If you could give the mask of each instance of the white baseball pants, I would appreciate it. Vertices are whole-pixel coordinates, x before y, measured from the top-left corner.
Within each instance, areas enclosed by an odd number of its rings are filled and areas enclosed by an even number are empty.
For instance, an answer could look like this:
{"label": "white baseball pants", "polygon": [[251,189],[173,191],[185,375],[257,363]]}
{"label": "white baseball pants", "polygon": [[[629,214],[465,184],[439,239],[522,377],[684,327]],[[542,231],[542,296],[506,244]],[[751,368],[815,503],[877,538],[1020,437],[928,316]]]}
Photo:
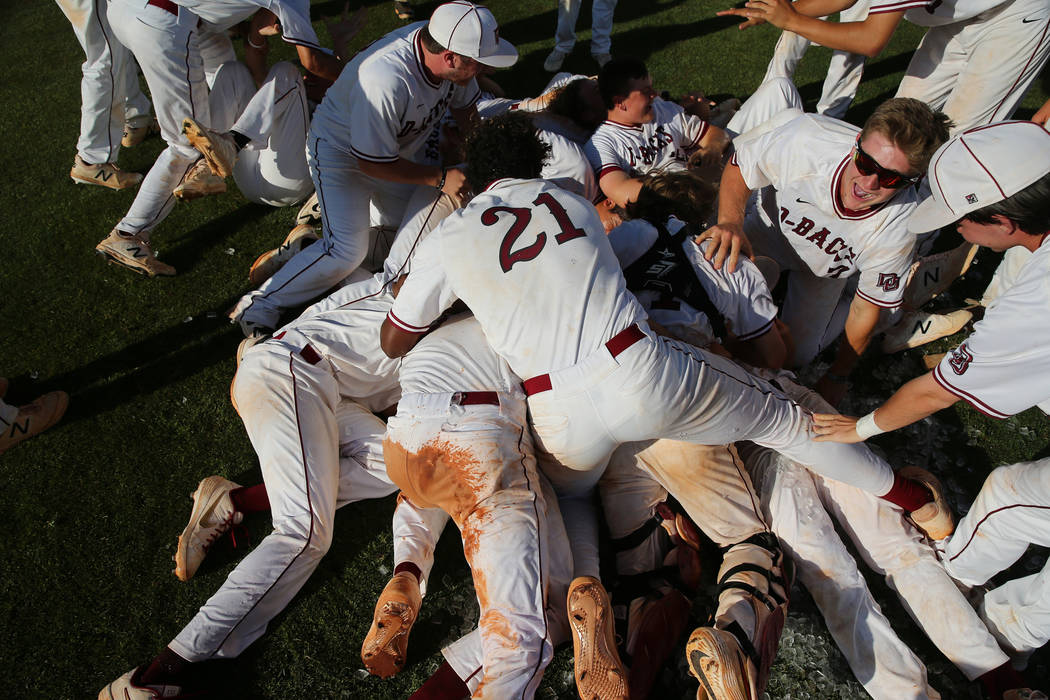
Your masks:
{"label": "white baseball pants", "polygon": [[912,58],[895,96],[917,98],[947,114],[956,123],[953,133],[1009,118],[1050,57],[1050,7],[1045,0],[1010,0],[1001,5],[965,21],[929,28]]}
{"label": "white baseball pants", "polygon": [[399,494],[392,520],[393,546],[393,559],[395,566],[409,562],[415,564],[420,570],[420,594],[425,597],[428,578],[434,562],[434,552],[443,531],[449,520],[449,515],[439,508],[420,508]]}
{"label": "white baseball pants", "polygon": [[182,6],[176,15],[140,0],[110,0],[108,16],[115,35],[136,57],[148,84],[161,134],[168,146],[159,156],[140,186],[132,206],[116,228],[125,233],[137,234],[148,240],[150,232],[169,212],[174,203],[173,190],[200,156],[181,132],[181,120],[189,115],[206,126],[210,124],[208,92],[198,45],[197,16]]}
{"label": "white baseball pants", "polygon": [[139,86],[137,66],[130,52],[113,34],[107,14],[107,0],[57,0],[59,7],[72,25],[77,38],[85,53],[86,59],[82,65],[80,134],[77,145],[77,153],[86,162],[95,164],[113,162],[117,160],[125,122],[135,118],[149,118],[150,104]]}
{"label": "white baseball pants", "polygon": [[[866,59],[863,55],[835,50],[832,55],[816,111],[827,116],[842,119],[855,96],[857,89],[862,78]],[[762,82],[777,78],[792,79],[798,64],[811,43],[808,39],[789,31],[783,31],[775,46],[773,55]],[[855,4],[840,13],[839,22],[859,22],[867,18],[870,0],[858,0]]]}
{"label": "white baseball pants", "polygon": [[793,109],[801,113],[803,109],[803,103],[796,87],[790,79],[783,77],[765,79],[751,96],[742,105],[726,126],[726,131],[733,137],[762,125],[783,111]]}
{"label": "white baseball pants", "polygon": [[272,66],[266,78],[257,90],[246,66],[238,61],[221,65],[217,71],[211,90],[212,129],[222,132],[234,130],[252,140],[239,153],[233,172],[235,182],[245,198],[256,203],[279,207],[292,205],[310,194],[314,189],[305,155],[305,145],[310,122],[310,113],[302,77],[298,69],[290,62],[278,62]]}
{"label": "white baseball pants", "polygon": [[614,449],[621,443],[661,438],[718,446],[748,439],[783,453],[821,474],[849,483],[879,496],[888,492],[893,482],[892,469],[865,446],[813,441],[809,433],[809,414],[770,383],[747,373],[731,361],[683,343],[652,335],[643,322],[644,337],[614,357],[604,346],[574,366],[549,374],[552,389],[528,397],[538,447],[552,454],[558,464],[543,465],[559,494],[581,493],[593,486]]}
{"label": "white baseball pants", "polygon": [[397,415],[389,419],[384,451],[390,476],[410,501],[423,508],[439,507],[448,512],[461,531],[465,557],[470,564],[481,613],[479,625],[483,652],[483,677],[473,696],[479,698],[532,698],[553,653],[546,615],[547,563],[546,507],[539,486],[526,420],[524,401],[505,394],[499,394],[500,405],[458,405],[456,394],[406,394],[400,400]]}
{"label": "white baseball pants", "polygon": [[[613,16],[617,0],[594,0],[592,7],[592,34],[590,50],[592,54],[611,53],[611,33],[613,25]],[[568,54],[572,51],[576,41],[575,27],[583,0],[558,0],[557,26],[555,36],[555,50]]]}
{"label": "white baseball pants", "polygon": [[[1016,562],[1027,550],[1030,544],[1050,546],[1050,458],[1033,462],[1021,463],[997,468],[989,475],[970,510],[958,524],[955,532],[945,543],[945,568],[953,577],[970,586],[982,585],[994,575]],[[993,634],[1020,665],[1026,664],[1029,655],[1050,641],[1050,562],[1038,573],[1010,581],[986,593],[981,608],[981,614]]]}
{"label": "white baseball pants", "polygon": [[380,445],[386,428],[381,420],[356,403],[340,400],[332,367],[298,334],[289,331],[283,338],[258,345],[244,357],[234,381],[233,397],[259,459],[272,511],[273,530],[231,573],[226,581],[168,646],[188,661],[235,657],[264,632],[270,620],[286,606],[307,580],[331,545],[335,509],[347,503],[387,495],[397,490],[387,478]]}

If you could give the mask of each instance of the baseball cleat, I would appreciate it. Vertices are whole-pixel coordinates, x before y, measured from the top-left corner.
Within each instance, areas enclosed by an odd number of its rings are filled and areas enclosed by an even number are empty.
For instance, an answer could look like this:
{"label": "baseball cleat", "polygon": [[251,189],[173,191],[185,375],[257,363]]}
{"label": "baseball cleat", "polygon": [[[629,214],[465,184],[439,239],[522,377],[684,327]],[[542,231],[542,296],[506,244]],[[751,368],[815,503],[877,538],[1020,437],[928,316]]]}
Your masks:
{"label": "baseball cleat", "polygon": [[77,155],[74,160],[74,164],[70,172],[70,176],[76,183],[102,186],[117,190],[134,187],[140,184],[143,178],[142,174],[131,172],[126,172],[122,170],[114,163],[91,164],[86,162]]}
{"label": "baseball cleat", "polygon": [[141,700],[174,699],[191,696],[180,694],[181,686],[147,686],[139,684],[139,669],[137,668],[126,673],[103,688],[98,695],[98,700]]}
{"label": "baseball cleat", "polygon": [[411,572],[401,572],[392,577],[383,590],[377,602],[371,626],[362,644],[361,657],[368,672],[381,678],[388,678],[399,672],[405,665],[409,632],[417,618],[421,603],[421,597],[418,580]]}
{"label": "baseball cleat", "polygon": [[159,124],[155,118],[150,118],[147,116],[136,118],[132,121],[126,121],[124,125],[121,146],[129,148],[140,144],[148,135],[160,133]]}
{"label": "baseball cleat", "polygon": [[912,264],[910,274],[903,298],[905,308],[918,309],[933,298],[946,291],[951,284],[968,270],[979,247],[966,241],[954,249],[919,259]]}
{"label": "baseball cleat", "polygon": [[934,353],[936,354],[924,355],[923,358],[923,365],[928,370],[932,370],[942,361],[946,354],[947,353]]}
{"label": "baseball cleat", "polygon": [[321,216],[318,198],[315,191],[306,200],[299,210],[296,216],[295,223],[297,226],[303,224],[311,224],[317,226],[321,225]]}
{"label": "baseball cleat", "polygon": [[264,329],[258,329],[251,335],[243,339],[238,345],[236,353],[236,364],[239,368],[245,354],[251,350],[255,346],[271,338],[272,332]]}
{"label": "baseball cleat", "polygon": [[160,276],[173,276],[177,273],[174,268],[158,260],[154,255],[148,243],[139,236],[124,234],[115,229],[95,247],[96,252],[116,264],[121,265],[141,274],[151,277]]}
{"label": "baseball cleat", "polygon": [[887,331],[882,342],[882,351],[888,354],[920,346],[958,332],[973,318],[972,311],[961,309],[946,314],[934,314],[922,312],[907,312],[895,326]]}
{"label": "baseball cleat", "polygon": [[560,70],[567,55],[567,53],[555,49],[547,56],[543,64],[543,69],[548,72],[555,73]]}
{"label": "baseball cleat", "polygon": [[[8,449],[44,431],[59,421],[68,407],[69,397],[64,391],[53,391],[39,397],[29,404],[20,407],[14,420],[8,425],[0,422],[3,432],[0,436],[0,455]],[[3,379],[5,391],[7,381]]]}
{"label": "baseball cleat", "polygon": [[567,607],[574,648],[574,672],[578,693],[583,700],[615,700],[628,698],[627,674],[617,652],[614,630],[614,619],[608,594],[600,582],[593,577],[585,576],[574,579],[568,591]]}
{"label": "baseball cleat", "polygon": [[182,124],[182,131],[190,142],[203,156],[212,172],[216,175],[223,178],[231,176],[238,154],[238,148],[231,134],[218,132],[204,127],[190,118],[184,118]]}
{"label": "baseball cleat", "polygon": [[249,279],[253,287],[259,287],[304,248],[318,240],[319,236],[315,228],[309,224],[302,224],[294,227],[279,247],[261,254],[253,263],[249,272]]}
{"label": "baseball cleat", "polygon": [[176,565],[174,573],[181,581],[188,581],[196,572],[213,542],[242,521],[244,515],[235,510],[229,494],[240,485],[219,476],[211,476],[202,480],[196,490],[189,495],[194,502],[189,521],[179,538],[174,558]]}
{"label": "baseball cleat", "polygon": [[210,195],[223,193],[227,191],[226,181],[212,173],[206,161],[202,158],[189,170],[181,182],[173,191],[174,196],[183,201],[188,201]]}
{"label": "baseball cleat", "polygon": [[1048,700],[1048,696],[1041,691],[1027,688],[1021,688],[1019,689],[1013,689],[1005,691],[1002,696],[1003,700]]}
{"label": "baseball cleat", "polygon": [[900,476],[920,483],[930,491],[933,497],[933,501],[908,514],[914,524],[920,529],[931,539],[937,541],[942,540],[952,534],[955,526],[951,511],[943,496],[944,492],[943,487],[937,478],[927,470],[916,466],[906,466],[897,471]]}
{"label": "baseball cleat", "polygon": [[757,700],[747,676],[747,658],[735,636],[729,632],[711,627],[699,627],[692,633],[686,647],[687,660],[691,674],[701,683],[697,693],[697,700]]}

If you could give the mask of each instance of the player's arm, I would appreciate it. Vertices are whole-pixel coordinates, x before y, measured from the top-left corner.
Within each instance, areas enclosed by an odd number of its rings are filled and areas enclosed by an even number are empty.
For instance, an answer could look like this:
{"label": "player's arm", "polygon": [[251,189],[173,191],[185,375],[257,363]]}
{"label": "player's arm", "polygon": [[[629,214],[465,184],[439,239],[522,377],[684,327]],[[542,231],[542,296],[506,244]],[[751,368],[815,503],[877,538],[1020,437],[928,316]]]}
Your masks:
{"label": "player's arm", "polygon": [[832,4],[803,7],[805,14],[801,13],[798,7],[787,0],[748,0],[744,8],[736,8],[717,13],[721,15],[729,14],[769,23],[782,29],[793,32],[828,48],[856,53],[871,57],[877,56],[886,46],[903,16],[904,11],[875,13],[858,22],[831,22],[819,19]]}
{"label": "player's arm", "polygon": [[[910,381],[903,386],[885,403],[870,414],[879,430],[887,432],[906,426],[923,419],[942,409],[952,406],[959,400],[957,396],[940,386],[931,372]],[[813,429],[817,441],[829,441],[847,443],[854,443],[862,441],[856,430],[857,418],[835,414],[813,414]]]}
{"label": "player's arm", "polygon": [[382,349],[387,356],[393,358],[403,357],[414,347],[425,334],[411,332],[395,326],[388,318],[383,321],[380,340]]}
{"label": "player's arm", "polygon": [[741,251],[748,257],[752,257],[752,249],[743,229],[746,205],[751,191],[744,179],[739,167],[731,162],[724,167],[719,192],[718,223],[705,231],[696,239],[698,244],[709,239],[713,242],[705,249],[705,259],[712,260],[716,269],[720,269],[728,257],[730,273],[735,271]]}
{"label": "player's arm", "polygon": [[623,170],[611,169],[599,178],[599,187],[604,195],[617,206],[624,207],[629,202],[635,201],[642,188],[642,183],[640,179],[631,177]]}
{"label": "player's arm", "polygon": [[781,332],[781,328],[787,329],[778,319],[774,319],[767,331],[759,336],[742,341],[737,339],[727,340],[726,346],[733,356],[755,367],[763,367],[775,370],[783,368],[788,358],[788,344]]}
{"label": "player's arm", "polygon": [[466,177],[463,171],[457,168],[443,168],[439,166],[421,164],[401,158],[391,162],[374,162],[359,158],[358,162],[361,172],[369,176],[393,182],[426,185],[437,188],[452,197],[459,199],[466,194],[467,186]]}
{"label": "player's arm", "polygon": [[1047,128],[1047,124],[1050,119],[1050,99],[1048,99],[1032,118],[1032,121]]}
{"label": "player's arm", "polygon": [[344,64],[337,57],[313,47],[297,44],[296,49],[299,60],[305,70],[324,79],[335,82],[339,76]]}
{"label": "player's arm", "polygon": [[845,395],[847,388],[846,379],[869,344],[879,320],[881,312],[880,307],[855,295],[852,300],[845,324],[844,337],[840,343],[835,359],[825,374],[818,382],[815,388],[832,406],[836,406]]}

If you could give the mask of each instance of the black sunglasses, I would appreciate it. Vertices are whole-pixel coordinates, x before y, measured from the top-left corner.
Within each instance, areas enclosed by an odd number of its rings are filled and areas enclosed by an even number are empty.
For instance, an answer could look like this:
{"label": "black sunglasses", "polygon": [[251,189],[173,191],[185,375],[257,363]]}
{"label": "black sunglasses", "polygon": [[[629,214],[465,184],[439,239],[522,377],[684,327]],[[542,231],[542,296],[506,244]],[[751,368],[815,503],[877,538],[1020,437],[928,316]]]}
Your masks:
{"label": "black sunglasses", "polygon": [[854,157],[854,162],[859,173],[863,176],[877,175],[879,186],[882,188],[897,189],[916,184],[921,179],[922,175],[910,176],[904,175],[894,170],[882,167],[879,163],[862,149],[860,143],[860,138],[858,137],[855,148]]}

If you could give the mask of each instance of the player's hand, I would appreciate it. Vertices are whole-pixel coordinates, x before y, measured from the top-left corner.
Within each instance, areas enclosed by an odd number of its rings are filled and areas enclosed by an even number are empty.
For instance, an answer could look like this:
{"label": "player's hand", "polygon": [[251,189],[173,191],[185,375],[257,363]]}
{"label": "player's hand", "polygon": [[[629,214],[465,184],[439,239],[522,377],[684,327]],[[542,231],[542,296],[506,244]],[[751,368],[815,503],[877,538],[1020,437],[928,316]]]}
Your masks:
{"label": "player's hand", "polygon": [[1047,128],[1047,124],[1050,119],[1050,99],[1048,99],[1032,118],[1032,121],[1046,128]]}
{"label": "player's hand", "polygon": [[829,374],[825,374],[818,381],[814,389],[833,407],[837,407],[845,396],[849,386],[847,382],[837,380],[830,377]]}
{"label": "player's hand", "polygon": [[349,1],[344,6],[340,19],[325,23],[333,44],[333,49],[338,57],[345,60],[349,58],[348,49],[349,42],[358,34],[363,27],[367,19],[367,13],[365,7],[360,7],[351,17],[349,13]]}
{"label": "player's hand", "polygon": [[702,92],[691,92],[679,98],[678,103],[686,112],[705,121],[709,120],[711,109],[715,106],[714,102],[706,98]]}
{"label": "player's hand", "polygon": [[[743,8],[735,8],[717,13],[721,15],[734,15],[746,18],[750,21],[759,20],[755,23],[767,22],[779,28],[784,29],[793,21],[797,13],[788,0],[748,0]],[[753,26],[746,22],[738,27],[742,29],[746,26]]]}
{"label": "player's hand", "polygon": [[706,240],[711,240],[704,254],[705,259],[713,262],[715,269],[721,269],[728,257],[729,266],[729,272],[735,272],[737,267],[740,254],[742,253],[749,258],[753,258],[753,252],[749,241],[744,233],[742,225],[734,223],[722,223],[709,228],[696,237],[695,241],[698,245]]}
{"label": "player's hand", "polygon": [[737,26],[738,30],[743,30],[766,23],[766,21],[756,16],[750,16],[746,13],[751,12],[745,8],[731,8],[731,9],[719,11],[715,14],[718,16],[738,16],[745,17],[747,20]]}
{"label": "player's hand", "polygon": [[464,171],[458,168],[449,168],[446,172],[444,184],[441,191],[460,201],[464,201],[469,198],[470,193],[466,178]]}
{"label": "player's hand", "polygon": [[815,435],[815,441],[825,441],[845,443],[856,443],[862,441],[855,428],[858,418],[836,414],[812,414],[812,430]]}

